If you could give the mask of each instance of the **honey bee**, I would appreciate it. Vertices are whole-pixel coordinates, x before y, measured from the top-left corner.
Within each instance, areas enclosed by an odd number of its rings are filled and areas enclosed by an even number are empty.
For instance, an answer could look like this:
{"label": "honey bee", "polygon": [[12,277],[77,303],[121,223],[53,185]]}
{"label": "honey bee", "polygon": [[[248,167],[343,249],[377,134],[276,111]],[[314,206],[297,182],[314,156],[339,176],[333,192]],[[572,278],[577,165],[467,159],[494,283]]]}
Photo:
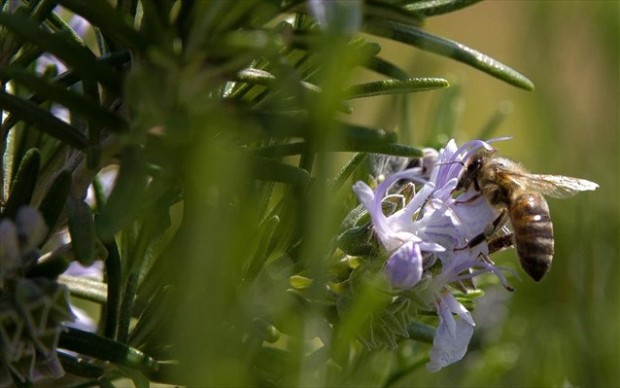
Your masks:
{"label": "honey bee", "polygon": [[501,212],[500,216],[480,235],[473,238],[468,245],[475,246],[493,235],[505,224],[507,215],[512,226],[514,243],[521,266],[528,275],[536,281],[540,281],[550,269],[554,252],[553,226],[548,205],[543,195],[556,198],[568,198],[582,191],[591,191],[599,188],[597,184],[587,180],[557,175],[545,175],[529,173],[517,163],[505,158],[494,156],[492,151],[483,149],[472,156],[460,178],[455,191],[473,188],[486,198],[489,204]]}

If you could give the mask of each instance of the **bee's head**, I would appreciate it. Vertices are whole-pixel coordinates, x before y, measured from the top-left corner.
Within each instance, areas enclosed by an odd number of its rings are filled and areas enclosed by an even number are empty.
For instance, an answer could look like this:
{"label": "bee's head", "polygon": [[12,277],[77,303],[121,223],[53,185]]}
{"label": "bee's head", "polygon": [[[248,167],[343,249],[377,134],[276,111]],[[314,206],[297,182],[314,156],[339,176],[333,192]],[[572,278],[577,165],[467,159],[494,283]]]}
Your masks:
{"label": "bee's head", "polygon": [[480,155],[476,155],[478,156],[473,157],[471,161],[467,164],[466,170],[466,174],[472,176],[473,176],[477,175],[482,168],[483,164],[483,157]]}
{"label": "bee's head", "polygon": [[466,190],[473,184],[476,190],[480,190],[477,179],[483,167],[484,162],[484,158],[483,154],[479,153],[471,157],[468,162],[464,165],[464,169],[457,185],[454,191]]}

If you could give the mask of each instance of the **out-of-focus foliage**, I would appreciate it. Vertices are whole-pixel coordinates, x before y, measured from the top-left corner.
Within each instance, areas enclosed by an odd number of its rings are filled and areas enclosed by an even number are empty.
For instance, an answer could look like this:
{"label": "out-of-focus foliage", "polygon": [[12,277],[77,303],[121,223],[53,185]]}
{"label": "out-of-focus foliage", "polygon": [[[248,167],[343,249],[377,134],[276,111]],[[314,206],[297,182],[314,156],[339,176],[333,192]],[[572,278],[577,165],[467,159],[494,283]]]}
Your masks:
{"label": "out-of-focus foliage", "polygon": [[[610,159],[617,147],[617,20],[611,20],[603,7],[586,15],[594,24],[602,60],[589,61],[588,54],[565,58],[560,37],[535,29],[509,43],[497,38],[537,79],[540,94],[526,124],[504,127],[531,156],[543,152],[565,171],[540,171],[583,176],[600,183],[606,203],[580,200],[573,206],[552,203],[558,243],[555,277],[540,287],[519,284],[508,318],[481,332],[464,363],[431,376],[423,369],[433,332],[412,331],[394,350],[366,350],[357,339],[360,328],[354,317],[339,317],[326,286],[338,273],[333,242],[344,215],[356,205],[348,180],[368,152],[420,157],[422,146],[440,146],[454,133],[463,138],[458,119],[458,101],[464,96],[477,110],[473,130],[481,129],[495,106],[479,111],[478,96],[467,97],[468,90],[481,88],[466,84],[440,92],[418,93],[449,86],[445,76],[421,57],[413,68],[402,62],[402,53],[428,51],[485,73],[491,84],[506,85],[488,75],[529,91],[534,85],[520,73],[479,52],[421,27],[435,18],[462,18],[463,29],[446,34],[459,40],[475,16],[471,0],[419,1],[355,1],[323,20],[312,6],[332,7],[329,2],[282,1],[88,0],[0,0],[0,151],[2,161],[0,217],[13,219],[22,205],[37,207],[50,230],[41,251],[48,253],[26,277],[42,276],[66,284],[73,296],[100,318],[88,329],[69,327],[59,336],[59,358],[67,374],[57,384],[108,384],[125,377],[140,387],[152,382],[214,386],[267,385],[514,384],[612,384],[618,354],[617,301],[618,163]],[[597,99],[596,129],[570,128],[572,111],[567,95],[596,96],[587,83],[564,84],[575,87],[557,92],[544,84],[555,83],[564,64],[586,69],[593,62],[610,64],[599,90],[616,99]],[[360,105],[384,97],[395,107],[389,123],[374,125]],[[546,20],[558,20],[552,5],[524,6],[522,24],[544,25]],[[73,260],[89,266],[95,259],[104,261],[103,277],[95,280],[62,272]],[[358,306],[378,306],[376,293],[360,294]],[[338,176],[341,156],[358,153]],[[577,18],[560,36],[569,36],[581,19]],[[616,109],[616,123],[603,120]],[[487,309],[506,309],[504,301]],[[57,237],[68,232],[73,243]],[[564,80],[580,79],[567,71]],[[540,66],[551,57],[555,66]],[[431,117],[422,126],[418,117]]]}

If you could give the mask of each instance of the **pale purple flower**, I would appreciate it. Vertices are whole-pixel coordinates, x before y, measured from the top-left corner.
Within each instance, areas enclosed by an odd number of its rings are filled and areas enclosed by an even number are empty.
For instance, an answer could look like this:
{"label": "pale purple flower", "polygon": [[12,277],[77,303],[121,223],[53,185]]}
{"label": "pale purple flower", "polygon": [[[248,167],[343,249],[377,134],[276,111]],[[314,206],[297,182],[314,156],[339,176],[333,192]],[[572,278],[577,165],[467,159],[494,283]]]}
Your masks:
{"label": "pale purple flower", "polygon": [[69,297],[67,288],[50,279],[42,277],[26,277],[29,270],[33,268],[39,256],[38,247],[47,234],[47,228],[41,215],[36,209],[26,206],[19,209],[14,220],[7,218],[0,222],[0,386],[9,386],[15,378],[24,383],[28,381],[33,382],[48,377],[61,377],[64,372],[57,356],[56,349],[62,329],[61,323],[73,319],[69,304]]}
{"label": "pale purple flower", "polygon": [[21,276],[25,268],[32,266],[37,255],[33,254],[37,247],[43,240],[47,233],[47,227],[40,213],[35,209],[25,205],[18,210],[15,222],[9,219],[5,219],[0,222],[0,287],[2,287],[6,279]]}
{"label": "pale purple flower", "polygon": [[423,231],[417,228],[418,224],[412,222],[413,213],[417,211],[432,192],[433,185],[427,185],[403,208],[388,217],[383,212],[382,203],[387,191],[392,184],[401,179],[413,179],[417,180],[420,169],[416,168],[397,173],[388,177],[373,191],[368,185],[361,181],[356,183],[353,188],[360,201],[367,209],[371,218],[375,232],[387,251],[392,253],[385,267],[387,280],[392,282],[392,286],[399,289],[408,289],[416,285],[421,278],[422,258],[421,252],[439,252],[445,249],[437,243],[425,241],[419,236]]}
{"label": "pale purple flower", "polygon": [[[469,248],[468,242],[480,234],[498,217],[498,213],[473,188],[454,197],[454,193],[461,175],[470,157],[481,148],[494,150],[486,141],[471,141],[458,148],[452,139],[438,155],[433,155],[435,163],[430,175],[421,168],[415,168],[396,173],[386,178],[374,191],[363,182],[357,182],[352,188],[369,213],[376,235],[390,255],[384,267],[385,278],[395,291],[410,290],[425,307],[437,311],[439,323],[434,339],[430,362],[426,367],[433,372],[461,359],[466,352],[475,324],[470,313],[451,293],[451,285],[470,280],[483,273],[493,272],[509,288],[501,271],[485,258],[489,252],[485,241]],[[389,187],[401,179],[422,183],[423,187],[405,204],[397,211],[387,217],[383,212],[382,204],[388,196]],[[441,262],[441,271],[437,274],[423,272],[437,260]]]}
{"label": "pale purple flower", "polygon": [[[440,300],[438,304],[438,314],[440,321],[439,325],[436,330],[433,345],[430,356],[431,361],[427,365],[427,369],[432,372],[438,371],[443,367],[458,361],[465,355],[470,340],[473,334],[474,323],[470,313],[450,294],[446,294]],[[457,314],[460,319],[456,320],[453,314]]]}
{"label": "pale purple flower", "polygon": [[420,247],[420,245],[412,240],[405,243],[395,251],[386,264],[385,272],[388,281],[395,289],[408,289],[416,285],[421,279],[423,271],[423,267],[422,263],[423,259]]}

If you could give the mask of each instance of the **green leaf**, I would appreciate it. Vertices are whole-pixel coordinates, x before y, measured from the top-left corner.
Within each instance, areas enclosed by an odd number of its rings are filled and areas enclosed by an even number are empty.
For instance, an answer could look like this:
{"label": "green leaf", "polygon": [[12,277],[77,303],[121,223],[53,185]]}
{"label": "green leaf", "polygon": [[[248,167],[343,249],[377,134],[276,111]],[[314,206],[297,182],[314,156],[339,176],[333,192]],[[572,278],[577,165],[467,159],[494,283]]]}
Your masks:
{"label": "green leaf", "polygon": [[334,151],[345,152],[360,152],[375,153],[407,157],[419,157],[423,156],[423,150],[419,148],[409,146],[401,144],[387,143],[375,143],[365,142],[363,143],[351,142]]}
{"label": "green leaf", "polygon": [[[343,132],[341,135],[348,144],[361,143],[393,143],[397,141],[397,137],[396,133],[383,130],[341,123],[339,130]],[[262,119],[268,129],[266,131],[273,136],[298,137],[306,138],[311,133],[306,120],[292,119],[284,121],[288,125],[277,126],[277,121],[278,115],[274,116],[266,116]],[[256,155],[269,157],[298,155],[304,152],[306,142],[296,142],[263,147],[252,151]]]}
{"label": "green leaf", "polygon": [[347,141],[352,142],[381,143],[392,143],[396,142],[398,138],[396,133],[380,129],[371,128],[348,124],[343,123],[340,128],[344,134],[340,135]]}
{"label": "green leaf", "polygon": [[[267,71],[259,69],[252,68],[248,68],[240,71],[236,74],[236,79],[241,82],[249,83],[268,86],[279,85],[278,79],[272,74]],[[300,82],[303,88],[311,92],[320,92],[320,88],[317,86],[310,83],[304,82]]]}
{"label": "green leaf", "polygon": [[137,147],[126,147],[122,152],[120,170],[113,189],[95,222],[97,231],[102,241],[106,242],[112,240],[115,233],[122,229],[126,225],[137,215],[140,208],[147,185],[146,163],[141,150]]}
{"label": "green leaf", "polygon": [[142,349],[152,340],[158,342],[162,328],[174,318],[169,315],[174,302],[174,286],[164,286],[157,289],[153,295],[149,299],[146,306],[138,319],[138,321],[129,336],[128,343],[132,346]]}
{"label": "green leaf", "polygon": [[515,70],[492,58],[484,54],[457,42],[426,33],[416,28],[403,24],[389,21],[377,20],[370,20],[365,23],[364,28],[365,32],[419,47],[420,49],[451,58],[464,63],[515,86],[527,90],[534,90],[534,84],[527,78]]}
{"label": "green leaf", "polygon": [[5,210],[3,215],[13,219],[15,218],[20,207],[30,205],[39,172],[41,159],[40,152],[34,148],[29,150],[24,154],[11,187],[10,195],[5,205]]}
{"label": "green leaf", "polygon": [[105,283],[96,280],[92,280],[81,276],[74,276],[62,274],[58,278],[58,282],[67,286],[72,296],[97,303],[103,304],[106,303],[107,287]]}
{"label": "green leaf", "polygon": [[[117,71],[110,67],[97,61],[95,56],[91,51],[60,34],[51,34],[39,28],[37,24],[21,15],[13,14],[0,13],[0,25],[4,26],[25,41],[53,54],[64,62],[70,67],[80,73],[84,79],[88,79],[99,82],[109,90],[118,96],[121,92],[122,86],[122,77]],[[99,4],[102,2],[93,2],[90,4]]]}
{"label": "green leaf", "polygon": [[124,288],[123,296],[119,312],[118,325],[117,340],[121,342],[126,343],[129,336],[129,331],[135,298],[138,287],[139,275],[137,272],[131,272],[128,277],[127,281]]}
{"label": "green leaf", "polygon": [[418,12],[412,12],[406,7],[398,7],[400,6],[390,4],[384,1],[366,1],[364,5],[364,16],[383,19],[391,20],[412,25],[419,26],[423,24],[423,20],[422,15]]}
{"label": "green leaf", "polygon": [[85,266],[90,266],[96,258],[95,252],[96,240],[96,236],[92,212],[89,206],[82,200],[69,197],[66,204],[67,205],[68,225],[74,254],[78,262]]}
{"label": "green leaf", "polygon": [[263,267],[264,264],[268,258],[269,247],[272,243],[275,231],[280,222],[280,218],[277,216],[273,216],[268,219],[260,226],[261,230],[259,244],[247,269],[244,278],[245,283],[253,280]]}
{"label": "green leaf", "polygon": [[407,93],[438,89],[439,88],[445,88],[449,86],[448,81],[442,78],[411,78],[407,80],[396,80],[394,79],[371,82],[362,84],[354,85],[345,91],[345,95],[347,99],[351,99],[389,94],[402,93]]}
{"label": "green leaf", "polygon": [[131,380],[135,388],[150,388],[150,383],[149,378],[142,373],[132,368],[125,367],[120,365],[120,371]]}
{"label": "green leaf", "polygon": [[[57,4],[55,0],[43,0],[38,3],[34,9],[30,17],[34,20],[39,22],[43,21],[47,18],[52,15],[57,16],[53,11]],[[36,2],[31,2],[32,4]]]}
{"label": "green leaf", "polygon": [[349,228],[342,232],[337,238],[337,245],[345,254],[353,256],[360,256],[367,255],[370,253],[373,246],[369,241],[371,241],[371,237],[373,232],[372,229],[366,226],[359,226],[357,227]]}
{"label": "green leaf", "polygon": [[[97,59],[100,62],[108,65],[115,66],[127,63],[130,59],[129,52],[119,52],[103,56]],[[53,83],[68,87],[80,82],[80,78],[76,72],[69,70],[54,78]],[[11,68],[16,68],[18,69],[27,67],[30,62],[21,60],[25,57],[23,55],[11,64]],[[13,127],[17,123],[19,119],[13,116],[9,116],[3,123],[3,127],[9,129]],[[34,95],[29,98],[29,101],[35,104],[39,104],[46,100],[42,96]],[[5,76],[0,71],[0,81],[5,82],[9,80],[9,78]],[[32,61],[37,58],[41,53],[37,51],[33,53]]]}
{"label": "green leaf", "polygon": [[104,369],[100,366],[94,365],[90,363],[85,359],[81,357],[77,356],[70,355],[66,353],[62,352],[58,352],[57,355],[66,373],[82,377],[89,378],[97,378],[103,375]]}
{"label": "green leaf", "polygon": [[252,162],[253,170],[254,174],[253,175],[256,179],[263,180],[280,182],[303,187],[307,186],[310,182],[310,176],[308,172],[300,168],[269,159],[263,158],[255,158]]}
{"label": "green leaf", "polygon": [[331,186],[334,191],[339,190],[342,186],[353,173],[361,163],[365,161],[367,157],[367,153],[356,153],[339,172],[335,178],[331,182]]}
{"label": "green leaf", "polygon": [[[57,83],[51,83],[24,70],[12,67],[3,72],[0,68],[0,77],[6,76],[23,85],[39,96],[65,106],[73,112],[78,114],[87,119],[92,120],[105,127],[112,132],[125,132],[128,128],[128,123],[117,115],[107,110],[87,96],[81,95],[58,85]],[[41,97],[36,100],[41,101]]]}
{"label": "green leaf", "polygon": [[93,357],[100,360],[109,361],[116,364],[133,368],[147,374],[157,371],[158,365],[155,360],[138,350],[123,344],[98,335],[73,328],[67,327],[61,334],[58,347],[77,352],[83,355]]}
{"label": "green leaf", "polygon": [[72,183],[72,173],[66,170],[63,170],[57,175],[49,189],[45,195],[39,207],[39,210],[47,226],[49,231],[48,233],[52,233],[59,217],[65,205]]}
{"label": "green leaf", "polygon": [[122,289],[121,284],[121,260],[117,244],[113,239],[104,245],[108,253],[105,263],[105,272],[107,276],[107,295],[105,308],[103,332],[106,337],[115,339],[118,331],[118,318],[120,310],[121,296]]}
{"label": "green leaf", "polygon": [[388,388],[386,387],[400,386],[398,383],[400,379],[415,372],[416,370],[421,368],[430,361],[430,357],[428,355],[420,358],[411,364],[401,369],[399,369],[388,377],[386,379],[382,386]]}
{"label": "green leaf", "polygon": [[118,42],[125,47],[134,51],[144,51],[148,46],[148,42],[143,36],[133,29],[130,23],[134,21],[125,20],[122,14],[118,12],[106,1],[78,0],[60,0],[58,3],[89,21],[92,25],[97,27],[107,35]]}
{"label": "green leaf", "polygon": [[422,1],[412,2],[403,6],[404,9],[420,17],[426,17],[439,15],[455,11],[464,8],[482,1],[483,0],[424,0]]}
{"label": "green leaf", "polygon": [[[11,64],[12,67],[21,68],[26,68],[31,65],[35,61],[43,54],[43,50],[37,47],[27,46],[23,47],[19,57],[16,58]],[[0,82],[6,83],[9,79],[1,75],[0,76]]]}
{"label": "green leaf", "polygon": [[415,322],[408,327],[408,331],[409,337],[415,340],[427,343],[432,343],[434,338],[435,333],[435,329],[433,327],[419,323]]}
{"label": "green leaf", "polygon": [[252,111],[248,116],[248,120],[256,121],[260,126],[261,132],[257,133],[250,133],[250,138],[258,138],[265,136],[279,138],[306,137],[310,132],[309,123],[306,116],[302,115],[276,113],[256,112]]}
{"label": "green leaf", "polygon": [[406,80],[410,78],[408,73],[403,70],[392,63],[381,58],[377,57],[373,57],[365,66],[369,69],[383,75],[400,80]]}
{"label": "green leaf", "polygon": [[[377,153],[397,156],[412,157],[418,157],[423,156],[423,151],[418,148],[400,144],[388,143],[381,143],[350,141],[327,150],[333,152],[360,152]],[[286,156],[299,155],[303,153],[307,146],[307,142],[298,142],[270,147],[265,147],[257,150],[259,155],[264,156]]]}
{"label": "green leaf", "polygon": [[46,255],[37,262],[36,266],[26,273],[28,278],[44,277],[52,280],[56,280],[63,273],[67,270],[72,261],[63,254],[54,254],[51,256]]}
{"label": "green leaf", "polygon": [[86,137],[76,128],[57,118],[47,111],[30,102],[0,91],[0,108],[10,112],[14,117],[34,126],[41,131],[46,133],[75,148],[82,149],[86,147],[87,143]]}
{"label": "green leaf", "polygon": [[[81,36],[75,31],[58,15],[54,11],[48,14],[46,22],[54,32],[60,32],[66,35],[70,39],[77,44],[81,46],[86,46]],[[31,19],[36,20],[33,16]]]}

